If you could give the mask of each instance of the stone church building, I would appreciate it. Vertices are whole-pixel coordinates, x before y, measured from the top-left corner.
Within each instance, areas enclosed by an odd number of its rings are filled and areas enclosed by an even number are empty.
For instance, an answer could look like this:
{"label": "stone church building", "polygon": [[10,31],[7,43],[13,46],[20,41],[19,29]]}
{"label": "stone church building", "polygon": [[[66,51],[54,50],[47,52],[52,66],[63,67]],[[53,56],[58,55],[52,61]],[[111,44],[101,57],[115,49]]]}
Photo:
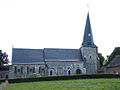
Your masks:
{"label": "stone church building", "polygon": [[12,51],[12,62],[11,71],[9,77],[12,78],[23,78],[29,76],[29,75],[34,73],[38,74],[42,76],[50,76],[63,75],[67,75],[84,74],[92,74],[97,73],[98,69],[98,52],[97,47],[94,43],[93,38],[90,21],[89,14],[88,12],[85,28],[83,40],[81,47],[78,49],[63,49],[53,48],[35,49],[31,49],[17,48],[13,48]]}

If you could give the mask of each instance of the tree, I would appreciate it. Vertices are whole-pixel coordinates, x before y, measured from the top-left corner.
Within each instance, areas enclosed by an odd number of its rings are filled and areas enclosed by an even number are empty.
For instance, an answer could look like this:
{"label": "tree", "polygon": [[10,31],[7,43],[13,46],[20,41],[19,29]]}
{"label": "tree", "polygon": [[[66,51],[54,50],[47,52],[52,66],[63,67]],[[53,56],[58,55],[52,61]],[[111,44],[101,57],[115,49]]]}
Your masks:
{"label": "tree", "polygon": [[104,55],[103,57],[101,53],[98,53],[98,55],[100,62],[100,67],[103,66],[105,60]]}
{"label": "tree", "polygon": [[110,63],[113,58],[115,58],[116,55],[120,55],[120,47],[115,47],[115,48],[111,54],[112,55],[107,56],[108,60],[109,61],[105,64],[108,65]]}
{"label": "tree", "polygon": [[8,56],[5,51],[4,54],[1,49],[0,51],[0,71],[4,71],[9,70],[9,65],[8,67],[9,61]]}

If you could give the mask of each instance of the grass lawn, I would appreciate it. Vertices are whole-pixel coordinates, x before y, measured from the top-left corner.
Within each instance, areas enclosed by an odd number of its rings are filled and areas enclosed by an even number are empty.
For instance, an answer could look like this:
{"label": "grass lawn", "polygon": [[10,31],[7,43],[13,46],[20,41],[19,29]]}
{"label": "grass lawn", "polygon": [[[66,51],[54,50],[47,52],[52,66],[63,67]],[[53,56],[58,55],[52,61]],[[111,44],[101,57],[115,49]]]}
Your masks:
{"label": "grass lawn", "polygon": [[22,83],[8,84],[7,88],[4,90],[120,90],[120,79],[80,79],[78,80],[69,80],[53,81],[46,81],[34,82]]}

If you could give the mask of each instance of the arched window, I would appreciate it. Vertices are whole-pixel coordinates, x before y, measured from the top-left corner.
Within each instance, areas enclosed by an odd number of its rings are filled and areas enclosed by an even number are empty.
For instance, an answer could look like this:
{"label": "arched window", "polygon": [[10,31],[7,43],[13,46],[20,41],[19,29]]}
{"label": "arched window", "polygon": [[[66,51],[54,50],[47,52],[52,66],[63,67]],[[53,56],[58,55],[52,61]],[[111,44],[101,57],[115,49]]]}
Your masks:
{"label": "arched window", "polygon": [[49,69],[49,75],[51,76],[55,75],[55,70],[53,69]]}
{"label": "arched window", "polygon": [[35,67],[33,67],[33,73],[35,73]]}
{"label": "arched window", "polygon": [[81,74],[81,70],[79,69],[77,69],[76,72],[76,74]]}
{"label": "arched window", "polygon": [[71,75],[71,71],[69,69],[68,74],[69,75]]}
{"label": "arched window", "polygon": [[53,71],[51,69],[50,71],[50,75],[52,76],[53,75]]}
{"label": "arched window", "polygon": [[21,66],[21,73],[23,73],[23,66]]}
{"label": "arched window", "polygon": [[6,79],[8,79],[8,75],[6,75]]}
{"label": "arched window", "polygon": [[41,67],[39,67],[39,73],[41,73]]}
{"label": "arched window", "polygon": [[15,65],[14,69],[14,73],[17,73],[17,67]]}
{"label": "arched window", "polygon": [[29,73],[29,67],[27,65],[27,73]]}

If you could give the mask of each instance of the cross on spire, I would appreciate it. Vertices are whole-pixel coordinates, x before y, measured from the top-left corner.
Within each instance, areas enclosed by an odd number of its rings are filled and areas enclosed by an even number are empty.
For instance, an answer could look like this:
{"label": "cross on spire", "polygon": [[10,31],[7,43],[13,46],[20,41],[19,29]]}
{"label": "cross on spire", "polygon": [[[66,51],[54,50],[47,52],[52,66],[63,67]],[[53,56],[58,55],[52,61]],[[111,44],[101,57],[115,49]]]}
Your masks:
{"label": "cross on spire", "polygon": [[89,0],[86,0],[86,6],[89,13],[89,9],[90,5],[88,1]]}
{"label": "cross on spire", "polygon": [[89,11],[89,4],[87,2],[87,7]]}

